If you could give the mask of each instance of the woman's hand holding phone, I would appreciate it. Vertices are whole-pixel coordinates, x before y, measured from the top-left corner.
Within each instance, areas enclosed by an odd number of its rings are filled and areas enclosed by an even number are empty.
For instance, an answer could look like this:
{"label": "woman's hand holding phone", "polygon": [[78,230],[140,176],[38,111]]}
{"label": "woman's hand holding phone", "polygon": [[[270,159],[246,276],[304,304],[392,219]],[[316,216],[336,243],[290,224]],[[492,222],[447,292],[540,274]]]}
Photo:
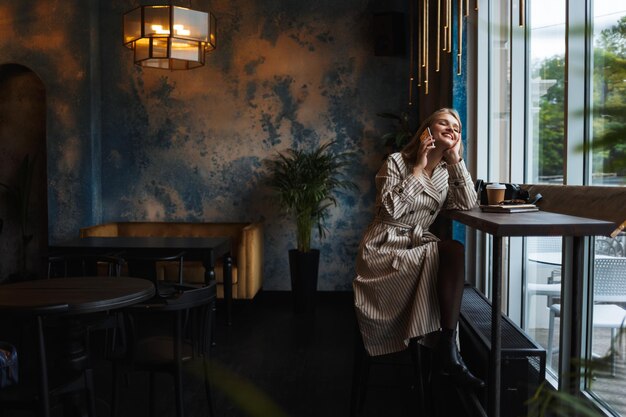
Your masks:
{"label": "woman's hand holding phone", "polygon": [[429,127],[427,127],[422,133],[420,137],[421,142],[425,142],[429,140],[433,141],[431,143],[428,147],[431,148],[435,148],[434,139],[432,136],[432,134]]}
{"label": "woman's hand holding phone", "polygon": [[434,139],[429,128],[426,128],[419,136],[420,145],[417,150],[415,166],[414,164],[413,169],[413,176],[419,177],[422,173],[426,166],[428,162],[428,154],[431,149],[435,148]]}

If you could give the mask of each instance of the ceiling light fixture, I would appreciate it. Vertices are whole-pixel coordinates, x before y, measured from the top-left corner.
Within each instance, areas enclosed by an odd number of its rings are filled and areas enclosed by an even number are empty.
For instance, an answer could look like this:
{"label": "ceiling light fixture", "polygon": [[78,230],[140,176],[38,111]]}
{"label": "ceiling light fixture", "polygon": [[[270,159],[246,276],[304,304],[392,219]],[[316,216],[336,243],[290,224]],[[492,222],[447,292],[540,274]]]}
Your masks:
{"label": "ceiling light fixture", "polygon": [[196,68],[205,65],[205,52],[210,52],[216,48],[216,20],[213,14],[170,5],[140,6],[124,14],[124,46],[134,51],[134,60],[135,64],[146,67],[174,70],[184,70]]}

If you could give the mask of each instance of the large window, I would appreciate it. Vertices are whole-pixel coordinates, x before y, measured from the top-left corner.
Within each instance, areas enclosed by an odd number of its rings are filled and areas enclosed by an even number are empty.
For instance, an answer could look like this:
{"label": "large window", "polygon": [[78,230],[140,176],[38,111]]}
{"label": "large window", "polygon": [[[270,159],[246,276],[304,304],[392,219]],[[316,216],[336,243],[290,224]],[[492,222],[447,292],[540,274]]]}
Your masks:
{"label": "large window", "polygon": [[[528,38],[529,60],[528,67],[530,88],[527,98],[528,124],[526,146],[528,153],[526,178],[528,183],[564,184],[565,124],[565,85],[566,5],[565,0],[555,0],[550,2],[533,2],[529,4]],[[560,293],[560,276],[562,252],[562,238],[536,237],[525,239],[525,263],[523,272],[526,284],[524,294],[524,314],[523,327],[537,342],[547,350],[547,374],[556,379],[558,363],[558,338],[558,328],[554,325],[557,319],[553,306],[557,304]]]}
{"label": "large window", "polygon": [[[510,94],[511,70],[510,31],[508,25],[501,25],[493,28],[491,43],[491,85],[493,86],[490,90],[491,115],[490,120],[490,137],[498,138],[497,142],[492,140],[489,147],[490,169],[491,174],[489,180],[496,181],[507,179],[510,175],[509,153],[510,143],[510,121],[511,107]],[[501,20],[510,15],[509,2],[500,2],[493,2],[493,14]]]}
{"label": "large window", "polygon": [[548,2],[530,3],[529,34],[528,38],[530,63],[530,83],[528,115],[529,123],[528,135],[529,139],[527,146],[531,158],[527,158],[529,183],[552,183],[563,184],[564,166],[565,91],[564,87],[565,81],[565,0],[553,0]]}
{"label": "large window", "polygon": [[[506,2],[487,0],[481,4],[478,20],[477,56],[490,59],[478,59],[475,85],[478,109],[490,111],[477,111],[477,170],[493,180],[527,183],[608,186],[626,186],[626,2],[610,0],[528,0],[524,2]],[[626,416],[626,337],[620,338],[621,318],[626,317],[626,238],[623,234],[612,239],[598,237],[589,240],[586,274],[589,286],[583,336],[581,364],[595,362],[603,358],[605,366],[584,377],[580,389],[610,413]],[[513,238],[505,241],[503,275],[504,305],[507,314],[548,352],[547,365],[548,381],[556,388],[565,371],[560,366],[561,315],[560,311],[561,275],[566,239],[556,238]],[[477,247],[486,258],[490,252],[480,234],[476,237]],[[477,276],[489,273],[487,263],[477,263]],[[518,25],[521,15],[527,18],[523,26]],[[489,279],[484,281],[484,290],[488,292]],[[574,323],[563,323],[566,329]],[[527,8],[520,14],[519,6]]]}
{"label": "large window", "polygon": [[593,18],[593,113],[592,136],[593,149],[591,161],[591,183],[595,185],[626,185],[626,4],[612,0],[595,0]]}
{"label": "large window", "polygon": [[625,325],[626,315],[626,234],[621,234],[614,238],[599,236],[595,238],[592,265],[593,265],[591,303],[592,308],[589,309],[589,320],[591,324],[591,333],[588,341],[589,345],[586,361],[594,364],[593,371],[584,382],[586,390],[597,400],[620,415],[626,416],[626,399],[624,395],[626,384],[626,367],[623,329]]}
{"label": "large window", "polygon": [[[609,0],[595,0],[593,4],[592,75],[591,131],[590,184],[609,186],[626,186],[626,3]],[[599,402],[619,415],[626,416],[626,368],[623,329],[626,324],[626,236],[622,234],[614,238],[596,236],[592,264],[592,297],[589,318],[591,330],[586,361],[600,358],[606,360],[585,381],[585,389]]]}

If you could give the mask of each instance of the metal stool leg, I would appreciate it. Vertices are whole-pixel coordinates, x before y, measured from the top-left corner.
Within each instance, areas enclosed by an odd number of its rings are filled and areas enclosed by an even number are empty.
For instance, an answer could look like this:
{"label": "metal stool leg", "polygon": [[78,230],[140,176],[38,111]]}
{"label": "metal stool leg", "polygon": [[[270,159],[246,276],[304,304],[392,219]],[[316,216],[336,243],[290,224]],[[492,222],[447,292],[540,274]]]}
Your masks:
{"label": "metal stool leg", "polygon": [[50,410],[49,391],[48,382],[47,363],[45,343],[43,327],[43,318],[39,315],[37,318],[38,344],[39,349],[40,371],[40,396],[42,416],[46,417],[50,417]]}
{"label": "metal stool leg", "polygon": [[424,392],[424,378],[423,367],[422,354],[421,350],[422,348],[415,338],[410,340],[409,347],[410,353],[411,355],[416,383],[416,388],[418,392],[419,403],[419,407],[420,415],[426,415],[426,396]]}
{"label": "metal stool leg", "polygon": [[355,338],[354,361],[351,398],[351,406],[350,415],[353,417],[360,415],[364,402],[367,389],[367,383],[369,375],[370,363],[367,353],[364,348],[359,329],[357,327]]}

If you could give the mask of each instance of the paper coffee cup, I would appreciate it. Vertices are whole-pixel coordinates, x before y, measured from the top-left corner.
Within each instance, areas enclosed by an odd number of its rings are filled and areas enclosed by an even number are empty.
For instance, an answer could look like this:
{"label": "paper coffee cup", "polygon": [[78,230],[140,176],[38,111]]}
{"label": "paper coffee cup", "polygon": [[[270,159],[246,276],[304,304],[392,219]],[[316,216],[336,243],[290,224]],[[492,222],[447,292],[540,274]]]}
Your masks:
{"label": "paper coffee cup", "polygon": [[504,184],[496,183],[487,184],[486,188],[488,200],[488,205],[496,205],[500,203],[500,202],[504,200],[506,187]]}

